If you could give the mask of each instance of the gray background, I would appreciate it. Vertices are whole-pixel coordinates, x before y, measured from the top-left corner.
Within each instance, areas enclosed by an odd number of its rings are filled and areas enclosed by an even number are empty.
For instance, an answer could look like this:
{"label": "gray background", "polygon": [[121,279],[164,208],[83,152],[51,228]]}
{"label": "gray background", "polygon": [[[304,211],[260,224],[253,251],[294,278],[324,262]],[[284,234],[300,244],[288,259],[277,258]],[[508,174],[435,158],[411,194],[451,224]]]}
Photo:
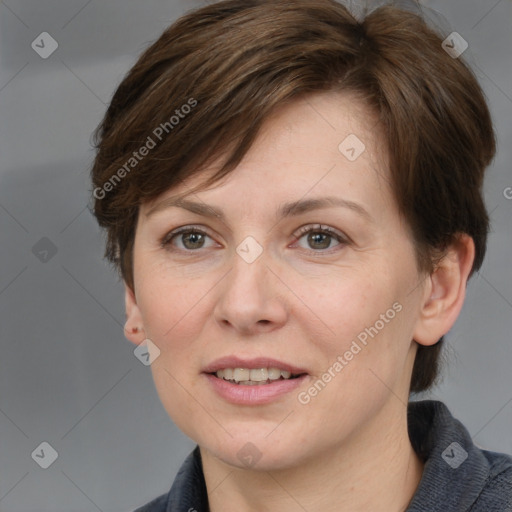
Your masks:
{"label": "gray background", "polygon": [[[103,238],[89,211],[89,167],[93,157],[89,136],[97,125],[117,84],[142,50],[182,13],[203,3],[190,1],[8,0],[0,3],[0,337],[0,512],[130,511],[167,490],[178,468],[193,445],[171,422],[156,396],[150,370],[133,356],[134,346],[123,336],[124,312],[123,288],[102,258]],[[443,400],[468,429],[477,444],[492,450],[512,453],[512,343],[512,271],[512,202],[504,192],[511,186],[512,98],[512,0],[438,0],[422,3],[442,13],[446,35],[457,30],[470,44],[463,56],[471,63],[488,97],[499,138],[498,156],[488,173],[485,192],[493,227],[483,269],[470,283],[467,300],[459,320],[447,338],[447,375],[443,383],[426,396]],[[45,30],[57,40],[59,47],[47,60],[40,57],[30,45]],[[59,453],[56,462],[43,470],[30,455],[45,440]]]}

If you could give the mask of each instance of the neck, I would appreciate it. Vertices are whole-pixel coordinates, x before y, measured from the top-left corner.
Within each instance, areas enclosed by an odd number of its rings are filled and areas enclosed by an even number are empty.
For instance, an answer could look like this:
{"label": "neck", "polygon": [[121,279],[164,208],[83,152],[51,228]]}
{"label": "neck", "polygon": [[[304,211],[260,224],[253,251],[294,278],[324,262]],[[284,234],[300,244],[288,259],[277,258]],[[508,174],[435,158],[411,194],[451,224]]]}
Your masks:
{"label": "neck", "polygon": [[201,447],[201,453],[206,484],[208,491],[210,512],[231,511],[250,512],[275,510],[279,507],[280,512],[290,512],[300,510],[330,512],[361,512],[371,510],[375,512],[404,512],[412,498],[421,479],[423,465],[410,444],[407,429],[407,410],[399,401],[393,417],[377,415],[371,425],[359,431],[348,440],[331,447],[327,453],[316,454],[314,458],[303,459],[291,468],[262,471],[236,468],[223,462]]}

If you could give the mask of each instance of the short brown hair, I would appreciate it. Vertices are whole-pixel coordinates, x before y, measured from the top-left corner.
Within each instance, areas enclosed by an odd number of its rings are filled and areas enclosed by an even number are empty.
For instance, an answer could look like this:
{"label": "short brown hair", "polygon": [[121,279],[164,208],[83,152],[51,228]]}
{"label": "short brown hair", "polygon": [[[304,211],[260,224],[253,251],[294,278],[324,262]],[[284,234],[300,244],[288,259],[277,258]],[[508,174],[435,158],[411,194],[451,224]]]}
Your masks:
{"label": "short brown hair", "polygon": [[[212,184],[236,168],[256,138],[263,123],[277,107],[305,95],[329,91],[354,93],[377,114],[389,155],[391,186],[400,211],[413,231],[419,269],[433,272],[435,252],[446,247],[461,232],[474,238],[476,253],[472,273],[480,267],[485,253],[489,221],[482,195],[483,174],[495,154],[495,136],[488,107],[477,79],[462,58],[453,58],[442,48],[442,37],[419,15],[388,5],[375,9],[359,20],[335,0],[226,0],[195,10],[178,19],[143,53],[116,90],[109,107],[93,138],[97,153],[91,172],[94,198],[93,214],[107,233],[105,257],[113,263],[128,286],[133,289],[133,246],[139,206],[196,174],[215,157],[226,154],[223,166],[204,186]],[[426,391],[436,380],[443,337],[432,348],[419,345],[411,380],[410,392]],[[146,145],[143,159],[133,156]]]}

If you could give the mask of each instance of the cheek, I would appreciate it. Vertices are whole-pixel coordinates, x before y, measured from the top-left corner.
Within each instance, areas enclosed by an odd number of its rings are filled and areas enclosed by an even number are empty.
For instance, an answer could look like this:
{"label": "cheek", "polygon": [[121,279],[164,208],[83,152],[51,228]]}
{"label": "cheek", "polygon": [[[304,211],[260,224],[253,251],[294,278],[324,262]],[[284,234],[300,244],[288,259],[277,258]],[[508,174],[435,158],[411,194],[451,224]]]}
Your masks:
{"label": "cheek", "polygon": [[342,349],[360,334],[363,339],[365,330],[377,322],[379,330],[383,330],[381,324],[380,316],[390,310],[385,321],[394,316],[393,303],[397,301],[399,294],[396,284],[386,277],[389,273],[366,269],[361,272],[339,272],[339,278],[333,272],[328,279],[317,280],[316,283],[307,283],[302,292],[301,299],[310,311],[309,316],[305,317],[306,309],[300,316],[298,310],[296,318],[312,318],[313,314],[325,325],[329,327],[326,338],[333,349]]}
{"label": "cheek", "polygon": [[171,266],[168,262],[150,263],[144,267],[145,262],[141,261],[141,272],[137,283],[138,289],[137,299],[148,337],[158,340],[162,350],[167,350],[171,340],[174,348],[178,349],[181,344],[187,344],[192,336],[200,327],[197,317],[205,314],[204,309],[208,292],[215,283],[214,277],[207,272],[190,271],[190,266]]}
{"label": "cheek", "polygon": [[150,269],[141,275],[138,297],[138,303],[146,331],[146,335],[159,347],[160,354],[151,365],[151,370],[155,387],[161,402],[170,417],[183,432],[193,438],[195,434],[194,425],[205,421],[203,416],[204,412],[195,398],[200,396],[201,390],[198,386],[197,377],[199,370],[199,361],[197,355],[202,352],[197,342],[204,338],[201,333],[203,328],[204,320],[209,315],[207,293],[213,284],[207,285],[208,279],[207,275],[200,277],[185,276],[174,268],[160,264],[146,267]]}
{"label": "cheek", "polygon": [[[330,328],[326,336],[324,327],[322,335],[310,337],[318,365],[314,379],[325,379],[329,381],[326,392],[318,402],[326,404],[343,403],[357,411],[362,398],[369,402],[382,399],[395,385],[404,367],[406,357],[410,344],[410,322],[407,317],[410,313],[404,304],[404,294],[400,292],[400,283],[395,279],[390,278],[390,272],[372,272],[368,271],[348,278],[330,281],[328,289],[323,292],[318,292],[318,288],[311,288],[303,295],[306,302]],[[304,314],[297,313],[294,318],[306,318]],[[302,330],[307,328],[303,323]]]}

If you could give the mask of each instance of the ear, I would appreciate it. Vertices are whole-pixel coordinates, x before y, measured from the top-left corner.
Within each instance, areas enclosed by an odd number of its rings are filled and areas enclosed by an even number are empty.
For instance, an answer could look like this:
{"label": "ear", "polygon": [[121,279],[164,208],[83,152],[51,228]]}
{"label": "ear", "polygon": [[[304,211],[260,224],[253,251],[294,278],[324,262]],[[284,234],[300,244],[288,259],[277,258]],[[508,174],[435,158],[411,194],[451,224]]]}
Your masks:
{"label": "ear", "polygon": [[136,299],[134,291],[125,283],[125,301],[126,321],[124,329],[125,337],[130,341],[138,345],[144,341],[145,337],[142,318]]}
{"label": "ear", "polygon": [[444,335],[449,331],[455,322],[462,308],[465,297],[467,281],[473,264],[475,253],[474,241],[468,234],[460,234],[455,242],[449,246],[444,256],[432,274],[427,277],[424,296],[419,318],[415,327],[413,338],[417,343],[427,346],[434,345]]}

